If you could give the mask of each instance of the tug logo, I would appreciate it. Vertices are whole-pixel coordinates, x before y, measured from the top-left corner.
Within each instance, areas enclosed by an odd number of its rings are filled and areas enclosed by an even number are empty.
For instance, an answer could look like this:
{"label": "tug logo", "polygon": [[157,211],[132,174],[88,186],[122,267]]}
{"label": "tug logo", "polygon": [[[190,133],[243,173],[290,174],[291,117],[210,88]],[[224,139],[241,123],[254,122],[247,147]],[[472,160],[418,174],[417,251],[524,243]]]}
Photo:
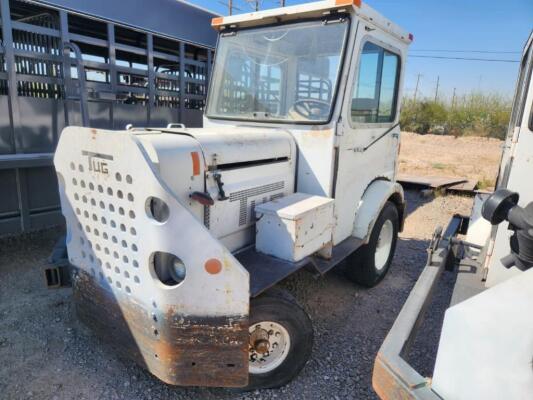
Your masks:
{"label": "tug logo", "polygon": [[108,161],[112,161],[113,157],[109,155],[98,153],[91,152],[87,151],[82,151],[82,155],[88,157],[88,167],[89,171],[96,172],[104,174],[108,174]]}

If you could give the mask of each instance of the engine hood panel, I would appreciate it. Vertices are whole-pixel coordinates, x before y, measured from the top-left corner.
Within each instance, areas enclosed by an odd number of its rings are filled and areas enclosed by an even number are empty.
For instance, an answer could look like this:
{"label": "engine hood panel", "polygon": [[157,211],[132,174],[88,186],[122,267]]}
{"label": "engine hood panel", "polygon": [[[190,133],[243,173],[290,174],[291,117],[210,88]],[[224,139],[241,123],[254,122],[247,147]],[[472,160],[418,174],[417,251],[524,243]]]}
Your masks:
{"label": "engine hood panel", "polygon": [[291,158],[295,150],[295,145],[294,140],[289,132],[279,129],[266,129],[250,127],[212,127],[214,128],[180,129],[168,129],[164,132],[186,135],[193,137],[199,142],[204,154],[207,165],[210,166],[215,164],[219,165],[280,158]]}

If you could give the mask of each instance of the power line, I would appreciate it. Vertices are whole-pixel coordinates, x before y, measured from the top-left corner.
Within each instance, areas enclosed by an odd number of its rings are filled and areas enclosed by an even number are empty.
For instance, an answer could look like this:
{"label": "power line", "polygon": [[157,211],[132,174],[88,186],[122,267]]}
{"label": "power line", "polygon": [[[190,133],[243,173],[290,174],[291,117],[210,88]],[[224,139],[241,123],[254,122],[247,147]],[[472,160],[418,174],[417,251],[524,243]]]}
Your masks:
{"label": "power line", "polygon": [[[218,4],[219,3],[227,7],[229,15],[233,15],[234,11],[238,11],[243,12],[243,10],[234,4],[238,2],[237,0],[218,0]],[[265,0],[240,0],[240,3],[251,6],[255,11],[259,11],[262,7]],[[285,7],[286,0],[270,0],[271,4],[281,7]]]}
{"label": "power line", "polygon": [[459,57],[437,56],[415,55],[411,55],[408,57],[413,58],[421,58],[436,59],[457,60],[475,61],[494,62],[520,63],[519,62],[521,61],[518,60],[502,59],[495,59],[477,58]]}
{"label": "power line", "polygon": [[413,49],[409,51],[412,52],[432,52],[455,53],[469,53],[492,54],[522,54],[522,52],[520,51],[505,51],[483,50],[452,50],[446,49],[448,50],[440,49]]}

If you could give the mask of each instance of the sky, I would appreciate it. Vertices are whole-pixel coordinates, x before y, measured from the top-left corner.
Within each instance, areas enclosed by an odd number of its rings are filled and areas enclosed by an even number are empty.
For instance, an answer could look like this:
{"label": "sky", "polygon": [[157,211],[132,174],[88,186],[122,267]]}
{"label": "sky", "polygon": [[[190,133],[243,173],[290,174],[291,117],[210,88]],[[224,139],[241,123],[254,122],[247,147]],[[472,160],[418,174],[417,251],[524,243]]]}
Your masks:
{"label": "sky", "polygon": [[[477,91],[512,97],[517,76],[519,63],[457,60],[425,58],[415,56],[459,57],[488,59],[519,60],[524,45],[533,27],[533,0],[367,0],[366,3],[394,22],[413,34],[415,39],[410,48],[410,56],[407,63],[404,91],[406,96],[413,96],[419,74],[420,78],[418,96],[434,97],[439,79],[438,98],[450,98],[455,88],[457,96]],[[187,0],[190,2],[227,16],[227,0]],[[233,0],[242,12],[248,12],[252,9],[242,0]],[[262,8],[273,8],[278,1],[273,0],[264,0]],[[287,6],[308,2],[305,0],[286,0]]]}

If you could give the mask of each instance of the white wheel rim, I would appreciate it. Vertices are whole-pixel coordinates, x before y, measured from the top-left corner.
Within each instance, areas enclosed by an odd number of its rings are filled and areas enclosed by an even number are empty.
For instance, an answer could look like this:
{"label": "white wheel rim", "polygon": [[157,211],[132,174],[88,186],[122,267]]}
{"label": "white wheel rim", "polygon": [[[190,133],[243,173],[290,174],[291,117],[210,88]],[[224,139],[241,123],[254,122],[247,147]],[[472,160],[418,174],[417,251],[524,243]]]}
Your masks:
{"label": "white wheel rim", "polygon": [[375,267],[379,272],[385,268],[390,255],[393,240],[394,228],[393,224],[391,220],[386,220],[383,225],[379,234],[375,254]]}
{"label": "white wheel rim", "polygon": [[268,351],[261,355],[250,343],[249,350],[249,374],[263,374],[272,371],[281,365],[288,355],[291,346],[290,337],[287,330],[281,325],[272,321],[264,321],[255,324],[249,327],[249,333],[252,334],[256,329],[265,330],[268,334]]}

